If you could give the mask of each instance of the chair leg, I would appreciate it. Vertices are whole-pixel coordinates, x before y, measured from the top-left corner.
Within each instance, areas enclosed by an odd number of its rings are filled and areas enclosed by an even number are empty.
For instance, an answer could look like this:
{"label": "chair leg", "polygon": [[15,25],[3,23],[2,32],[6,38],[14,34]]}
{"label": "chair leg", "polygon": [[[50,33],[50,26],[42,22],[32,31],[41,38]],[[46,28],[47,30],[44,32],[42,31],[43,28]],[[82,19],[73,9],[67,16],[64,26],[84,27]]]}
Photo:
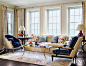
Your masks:
{"label": "chair leg", "polygon": [[13,52],[14,54],[14,50],[13,48]]}
{"label": "chair leg", "polygon": [[53,60],[53,55],[52,57],[52,62]]}
{"label": "chair leg", "polygon": [[6,47],[6,52],[8,52],[7,49]]}
{"label": "chair leg", "polygon": [[72,58],[73,60],[73,64],[74,62],[74,58]]}
{"label": "chair leg", "polygon": [[75,54],[75,65],[76,63],[76,58],[77,56]]}

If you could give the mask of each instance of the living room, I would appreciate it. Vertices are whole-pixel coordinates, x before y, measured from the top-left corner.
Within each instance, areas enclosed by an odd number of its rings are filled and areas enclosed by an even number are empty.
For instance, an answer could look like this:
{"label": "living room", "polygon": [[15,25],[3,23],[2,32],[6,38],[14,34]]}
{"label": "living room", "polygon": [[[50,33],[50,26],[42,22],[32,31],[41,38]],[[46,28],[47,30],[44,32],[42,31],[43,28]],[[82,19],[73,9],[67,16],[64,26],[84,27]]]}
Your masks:
{"label": "living room", "polygon": [[[84,52],[85,52],[85,37],[86,39],[85,32],[86,34],[85,29],[86,29],[85,24],[85,9],[86,0],[63,0],[65,1],[57,0],[40,0],[29,0],[31,1],[24,0],[20,1],[22,0],[16,1],[18,0],[12,1],[14,0],[0,0],[0,15],[1,13],[0,20],[1,20],[0,23],[1,23],[0,26],[0,49],[4,48],[2,47],[6,48],[6,43],[8,44],[7,47],[11,48],[12,50],[13,46],[12,47],[11,42],[9,42],[4,38],[9,38],[5,35],[10,35],[18,39],[20,42],[22,49],[22,51],[12,51],[15,52],[10,55],[10,53],[8,50],[9,55],[6,53],[4,53],[8,55],[8,57],[3,57],[6,56],[2,54],[0,58],[5,58],[5,59],[11,56],[14,57],[13,55],[16,55],[16,52],[20,52],[20,54],[19,54],[21,57],[19,61],[19,62],[29,63],[34,64],[41,65],[58,66],[67,66],[73,64],[71,63],[75,63],[75,64],[81,61],[82,62],[85,64],[86,61],[80,60],[75,60],[78,62],[74,62],[70,59],[68,60],[66,59],[71,58],[75,59],[77,54],[77,53],[82,52],[82,48]],[[65,56],[69,58],[63,59],[59,58],[61,60],[58,60],[59,54],[58,56],[57,53],[54,55],[55,54],[53,54],[56,48],[59,48],[58,52],[63,47],[68,46],[70,47],[71,45],[69,44],[74,44],[73,48],[66,48],[67,49],[69,49],[69,55]],[[30,45],[30,47],[29,48],[27,44],[38,44],[42,45],[44,45],[39,48],[35,47],[35,48]],[[26,58],[31,58],[35,59],[37,61],[37,63],[30,59],[32,61],[24,61],[29,59]],[[76,41],[72,41],[72,40],[75,36],[75,39],[73,39],[78,41],[76,43],[72,43]],[[53,59],[53,55],[54,56],[56,56],[57,55],[58,57],[57,57]],[[10,60],[17,61],[18,61],[13,58]],[[28,56],[33,55],[33,57],[27,57],[28,54]],[[36,59],[39,59],[44,61],[38,61]],[[81,37],[83,37],[83,41],[81,41]],[[8,40],[10,40],[15,41],[12,38]],[[81,36],[76,38],[77,34],[79,36]],[[80,53],[83,55],[86,53],[82,53]],[[22,61],[22,57],[26,57],[23,59]],[[65,64],[63,65],[62,64],[63,62]],[[73,49],[75,48],[76,46],[76,49]],[[64,57],[64,56],[60,55],[63,57]],[[47,61],[48,64],[46,64]],[[25,39],[20,39],[23,38]],[[70,50],[70,49],[71,49],[71,53]],[[39,58],[41,57],[42,59]],[[21,28],[22,26],[22,30]],[[46,62],[44,62],[45,60]],[[60,62],[61,64],[59,64]],[[79,64],[77,65],[79,66]],[[81,29],[82,28],[84,29]],[[23,37],[20,37],[21,36]],[[27,37],[29,38],[26,38]],[[36,42],[37,40],[37,43]],[[52,61],[53,60],[53,63]]]}

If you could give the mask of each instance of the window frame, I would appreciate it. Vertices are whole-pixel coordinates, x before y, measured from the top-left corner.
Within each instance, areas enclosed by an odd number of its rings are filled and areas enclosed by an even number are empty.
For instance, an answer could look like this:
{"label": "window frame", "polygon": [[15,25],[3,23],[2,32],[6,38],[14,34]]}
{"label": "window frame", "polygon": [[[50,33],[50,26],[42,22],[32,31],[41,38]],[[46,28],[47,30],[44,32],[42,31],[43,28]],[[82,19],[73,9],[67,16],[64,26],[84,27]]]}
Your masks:
{"label": "window frame", "polygon": [[[50,23],[53,24],[51,25],[56,24],[56,29],[53,29],[53,25],[52,27],[51,31],[52,30],[52,35],[54,35],[53,32],[53,30],[56,30],[56,35],[59,35],[57,34],[57,30],[59,30],[60,32],[59,36],[60,34],[61,36],[61,10],[60,8],[50,8],[52,9],[47,9],[47,24],[48,28],[47,26],[48,30],[48,33],[50,36],[51,34],[49,34],[49,23],[50,25],[49,20],[49,11],[53,11],[58,10],[60,11],[60,17],[59,15],[60,21],[60,22],[52,23],[54,22]],[[60,24],[60,28],[59,29],[57,28],[57,24]],[[53,17],[57,17],[55,18],[59,17],[56,15],[56,16],[52,16],[52,18],[53,19]],[[52,12],[52,14],[53,14],[53,13]],[[56,20],[57,22],[57,19]],[[53,21],[53,20],[52,20],[52,21]]]}
{"label": "window frame", "polygon": [[12,27],[11,32],[10,36],[11,35],[14,35],[14,11],[13,10],[11,11],[12,10],[7,10],[7,13],[11,13],[11,23],[8,22],[8,18],[9,18],[7,14],[7,34],[9,34],[8,31],[9,30],[8,25],[11,24],[11,29]]}
{"label": "window frame", "polygon": [[[29,11],[30,14],[30,34],[33,34],[31,33],[31,24],[34,24],[35,25],[35,24],[39,24],[39,28],[36,29],[38,34],[35,34],[35,26],[34,26],[34,29],[33,30],[34,30],[34,35],[39,35],[40,34],[40,11],[39,10],[32,10],[32,11]],[[31,18],[31,12],[39,12],[39,17],[36,17],[36,18],[39,18],[39,23],[35,23],[35,17],[34,17],[34,23],[31,23],[31,20],[32,18]],[[35,16],[35,15],[34,15]],[[39,32],[38,32],[39,31]]]}
{"label": "window frame", "polygon": [[[73,24],[78,23],[80,22],[70,22],[70,9],[73,9],[82,8],[82,6],[75,6],[71,7],[68,7],[68,35],[71,36],[70,33],[70,23],[75,23]],[[81,24],[83,24],[82,20],[81,19]],[[74,35],[72,36],[75,36],[75,31],[74,31]],[[82,13],[81,17],[83,15]],[[75,30],[76,29],[71,29],[74,30]],[[75,17],[75,14],[74,15]],[[79,16],[80,16],[80,15],[79,14]],[[75,21],[75,18],[74,19]],[[74,27],[75,27],[75,26],[74,25]]]}

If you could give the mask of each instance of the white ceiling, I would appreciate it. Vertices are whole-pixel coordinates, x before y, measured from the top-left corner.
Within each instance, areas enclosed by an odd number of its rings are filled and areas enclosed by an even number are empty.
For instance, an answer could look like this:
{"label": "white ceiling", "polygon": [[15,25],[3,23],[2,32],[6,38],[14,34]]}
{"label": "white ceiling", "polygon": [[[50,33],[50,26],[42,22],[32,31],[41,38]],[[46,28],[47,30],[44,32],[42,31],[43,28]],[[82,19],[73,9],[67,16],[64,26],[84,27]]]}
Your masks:
{"label": "white ceiling", "polygon": [[20,6],[25,7],[29,6],[28,7],[41,6],[46,5],[59,4],[64,3],[77,2],[86,1],[86,0],[0,0],[0,2],[1,2],[13,5],[16,6]]}

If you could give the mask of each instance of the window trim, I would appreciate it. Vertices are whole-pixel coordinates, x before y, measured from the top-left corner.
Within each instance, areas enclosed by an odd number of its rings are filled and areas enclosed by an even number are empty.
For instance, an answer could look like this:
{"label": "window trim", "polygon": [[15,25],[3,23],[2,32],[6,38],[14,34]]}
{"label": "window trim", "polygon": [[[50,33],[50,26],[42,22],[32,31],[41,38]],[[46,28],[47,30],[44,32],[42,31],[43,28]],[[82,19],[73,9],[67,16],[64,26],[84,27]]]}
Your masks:
{"label": "window trim", "polygon": [[8,23],[8,16],[7,19],[7,34],[9,34],[8,31],[8,24],[11,24],[11,29],[12,27],[11,31],[13,36],[14,34],[14,11],[13,10],[9,10],[8,8],[7,13],[11,13],[11,23]]}
{"label": "window trim", "polygon": [[[71,7],[68,7],[68,35],[71,36],[70,33],[70,9],[82,8],[82,6],[75,6]],[[75,37],[75,33],[74,31],[74,35]],[[82,21],[81,24],[83,23]],[[71,23],[73,23],[72,21]],[[74,16],[75,16],[75,15],[74,14]],[[80,15],[79,14],[79,16],[80,16]],[[75,22],[74,21],[74,23],[75,23]],[[78,22],[77,21],[77,23],[78,23]],[[73,28],[73,30],[74,30],[74,29]]]}
{"label": "window trim", "polygon": [[[31,10],[31,11],[29,11],[29,13],[30,15],[29,16],[30,16],[29,21],[30,21],[30,34],[31,34],[31,24],[34,24],[35,25],[35,24],[39,24],[39,29],[37,29],[37,32],[39,30],[39,34],[34,34],[34,35],[39,35],[40,34],[40,11],[39,10]],[[39,12],[39,23],[31,23],[31,20],[32,18],[31,18],[31,12]],[[33,29],[35,31],[35,29]],[[35,21],[35,19],[34,20]],[[34,27],[35,28],[35,26]],[[38,32],[37,33],[38,33]]]}
{"label": "window trim", "polygon": [[[49,34],[49,16],[48,15],[49,15],[49,11],[60,10],[60,16],[59,16],[60,17],[60,23],[59,24],[60,24],[60,29],[57,29],[57,28],[55,29],[56,30],[56,33],[57,33],[57,30],[60,30],[60,34],[59,35],[61,35],[61,9],[60,8],[51,8],[51,9],[46,9],[47,12],[47,25],[48,26],[47,29],[48,29],[48,34]],[[55,24],[58,24],[58,22],[56,22]],[[53,31],[52,31],[52,35],[53,35]],[[53,25],[54,23],[51,23]],[[55,17],[57,17],[57,15]],[[57,27],[57,25],[56,26]],[[53,29],[52,30],[53,30]],[[56,35],[57,35],[57,34]]]}

